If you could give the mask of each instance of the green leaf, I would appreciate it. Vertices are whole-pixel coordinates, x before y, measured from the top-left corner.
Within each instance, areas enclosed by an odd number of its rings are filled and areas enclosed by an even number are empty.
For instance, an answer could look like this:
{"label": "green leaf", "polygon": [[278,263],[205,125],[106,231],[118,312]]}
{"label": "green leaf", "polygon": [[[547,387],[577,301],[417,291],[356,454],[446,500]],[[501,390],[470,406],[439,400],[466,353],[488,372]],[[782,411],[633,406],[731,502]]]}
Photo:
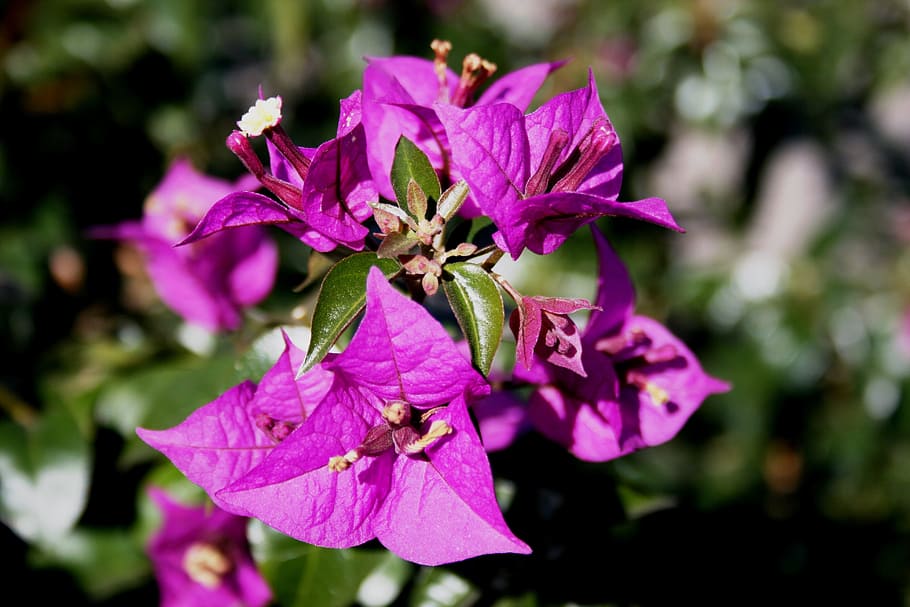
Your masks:
{"label": "green leaf", "polygon": [[89,530],[77,529],[72,533],[29,555],[29,564],[35,568],[60,567],[68,569],[79,581],[83,589],[95,600],[106,599],[117,593],[136,586],[151,575],[149,560],[141,543],[130,534],[122,530],[108,529]]}
{"label": "green leaf", "polygon": [[412,180],[422,189],[426,196],[434,201],[439,201],[441,194],[441,189],[438,178],[426,155],[412,142],[402,135],[397,142],[390,177],[399,205],[403,208],[407,208],[408,192],[408,184]]}
{"label": "green leaf", "polygon": [[480,591],[463,578],[441,568],[424,568],[415,585],[410,598],[410,604],[414,606],[429,607],[460,607],[474,604],[480,597]]}
{"label": "green leaf", "polygon": [[125,438],[139,440],[135,436],[135,428],[139,426],[156,429],[173,427],[185,419],[190,413],[214,399],[239,381],[236,369],[236,358],[232,352],[208,358],[189,356],[149,365],[137,371],[125,374],[108,384],[99,394],[95,414],[99,423],[117,429]]}
{"label": "green leaf", "polygon": [[91,460],[88,442],[77,430],[73,416],[62,406],[49,411],[27,430],[11,423],[0,423],[0,476],[2,483],[0,494],[0,519],[25,540],[49,545],[66,535],[83,511],[87,498],[90,476]]}
{"label": "green leaf", "polygon": [[310,341],[305,359],[298,373],[302,374],[323,358],[340,335],[365,305],[366,297],[366,277],[371,267],[378,266],[387,277],[395,275],[400,269],[398,262],[391,259],[381,259],[373,252],[364,252],[351,255],[336,263],[324,277],[314,310]]}
{"label": "green leaf", "polygon": [[401,232],[394,232],[386,234],[376,252],[377,256],[384,259],[397,259],[399,255],[407,254],[418,245],[418,241],[414,236],[413,232],[409,231],[405,233]]}
{"label": "green leaf", "polygon": [[465,180],[460,180],[448,188],[441,196],[438,206],[437,212],[447,221],[454,217],[466,199],[470,190]]}
{"label": "green leaf", "polygon": [[[251,521],[249,529],[250,540],[256,562],[276,596],[276,603],[286,607],[346,607],[358,602],[371,607],[389,603],[396,598],[410,571],[410,565],[384,550],[354,549],[326,549],[300,542],[277,532],[257,521]],[[387,601],[376,600],[371,602],[359,600],[364,585],[372,576],[382,576],[393,585],[390,598],[386,594]]]}
{"label": "green leaf", "polygon": [[480,265],[466,262],[460,262],[445,265],[443,279],[443,288],[455,316],[470,346],[473,363],[484,375],[488,374],[501,338],[504,321],[504,313],[502,297],[496,284],[489,275]]}

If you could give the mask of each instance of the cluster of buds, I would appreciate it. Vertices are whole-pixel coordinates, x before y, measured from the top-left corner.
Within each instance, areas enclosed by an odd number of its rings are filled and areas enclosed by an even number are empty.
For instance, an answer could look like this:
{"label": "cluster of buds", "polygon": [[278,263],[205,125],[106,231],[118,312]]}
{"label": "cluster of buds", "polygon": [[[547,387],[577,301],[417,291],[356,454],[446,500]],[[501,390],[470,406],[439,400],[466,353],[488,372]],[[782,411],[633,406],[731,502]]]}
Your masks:
{"label": "cluster of buds", "polygon": [[456,214],[467,198],[468,188],[463,181],[457,182],[443,192],[433,212],[425,191],[412,179],[408,182],[406,205],[407,211],[395,205],[379,202],[371,204],[380,233],[375,235],[382,240],[376,255],[381,258],[398,258],[408,276],[414,277],[420,281],[422,291],[429,296],[437,292],[444,263],[456,257],[465,258],[475,255],[479,248],[471,243],[463,242],[450,249],[446,248],[446,225]]}

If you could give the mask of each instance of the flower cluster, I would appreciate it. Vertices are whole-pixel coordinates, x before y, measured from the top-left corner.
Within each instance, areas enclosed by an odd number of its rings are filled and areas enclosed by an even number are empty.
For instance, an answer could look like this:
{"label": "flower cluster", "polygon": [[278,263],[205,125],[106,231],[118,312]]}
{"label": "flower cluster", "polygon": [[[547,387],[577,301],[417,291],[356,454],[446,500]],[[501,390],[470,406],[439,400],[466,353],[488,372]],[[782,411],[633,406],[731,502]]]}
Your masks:
{"label": "flower cluster", "polygon": [[[458,75],[447,67],[451,44],[433,41],[434,59],[410,57],[369,58],[360,90],[341,101],[336,137],[313,148],[297,146],[284,129],[281,97],[259,97],[226,142],[265,193],[239,188],[223,192],[189,228],[168,234],[182,245],[167,251],[213,280],[193,282],[196,289],[210,286],[212,299],[246,305],[261,299],[266,272],[248,284],[233,280],[251,245],[229,241],[214,254],[220,274],[203,268],[213,240],[274,224],[337,261],[325,274],[312,316],[311,341],[304,352],[286,338],[284,353],[258,382],[245,381],[198,409],[174,429],[138,429],[139,437],[166,456],[223,511],[257,519],[294,538],[323,547],[346,548],[376,539],[401,558],[431,566],[490,553],[529,553],[531,548],[511,532],[497,502],[487,451],[506,448],[518,433],[533,428],[583,460],[601,462],[672,439],[708,395],[728,390],[727,384],[706,374],[689,348],[656,320],[634,314],[634,290],[628,272],[594,222],[605,216],[632,218],[682,232],[661,198],[619,202],[623,166],[620,141],[599,99],[592,72],[585,87],[560,94],[528,113],[528,106],[546,77],[562,63],[533,65],[496,79],[496,64],[470,53]],[[523,294],[494,270],[503,255],[550,254],[585,224],[591,228],[600,268],[595,301]],[[429,296],[448,303],[465,339],[458,341],[422,304]],[[492,369],[510,308],[509,327],[515,338],[515,369]],[[163,294],[188,278],[176,271],[156,276]],[[338,354],[329,351],[365,308],[353,336]],[[263,137],[269,163],[263,163],[253,144]],[[588,322],[580,330],[571,315],[588,309]],[[120,237],[139,239],[139,229],[117,231]],[[226,297],[219,290],[225,281],[239,290]],[[152,210],[148,208],[142,234],[150,229]],[[190,318],[196,306],[174,309]]]}

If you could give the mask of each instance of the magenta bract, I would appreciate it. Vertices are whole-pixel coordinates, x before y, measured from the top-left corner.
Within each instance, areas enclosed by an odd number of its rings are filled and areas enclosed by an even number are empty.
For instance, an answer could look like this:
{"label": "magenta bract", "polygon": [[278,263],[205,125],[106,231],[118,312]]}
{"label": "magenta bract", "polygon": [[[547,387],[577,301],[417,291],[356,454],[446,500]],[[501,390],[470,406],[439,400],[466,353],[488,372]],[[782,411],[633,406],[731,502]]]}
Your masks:
{"label": "magenta bract", "polygon": [[242,310],[263,300],[272,289],[278,265],[277,248],[261,228],[248,227],[187,247],[175,247],[219,199],[240,187],[246,180],[235,184],[199,173],[184,159],[179,159],[172,164],[164,178],[146,200],[143,218],[138,222],[127,222],[111,228],[97,228],[91,233],[96,237],[121,239],[135,243],[145,256],[148,272],[156,290],[164,303],[187,321],[213,331],[238,328]]}
{"label": "magenta bract", "polygon": [[589,375],[585,380],[567,370],[538,362],[528,374],[516,367],[515,375],[540,386],[529,398],[529,417],[538,431],[564,446],[582,460],[606,461],[645,447],[660,444],[674,437],[707,396],[729,390],[728,384],[705,373],[695,356],[686,345],[655,320],[633,314],[634,290],[627,270],[599,231],[592,228],[600,262],[599,290],[589,322],[582,332],[583,364]]}
{"label": "magenta bract", "polygon": [[[433,61],[411,56],[397,56],[384,58],[368,58],[368,64],[363,77],[363,121],[368,144],[369,166],[380,194],[393,201],[395,196],[389,177],[397,141],[403,135],[416,144],[428,157],[432,166],[453,182],[461,177],[451,162],[451,152],[444,128],[437,114],[437,106],[467,107],[494,104],[508,104],[524,112],[547,76],[565,62],[542,63],[525,67],[495,79],[474,101],[473,95],[464,100],[458,93],[460,77],[448,67],[444,71],[444,86],[440,82]],[[469,208],[462,207],[463,214]],[[475,208],[473,215],[480,214]]]}
{"label": "magenta bract", "polygon": [[174,501],[160,489],[152,488],[148,494],[162,513],[162,525],[149,542],[148,551],[159,586],[162,607],[222,607],[226,605],[242,605],[246,607],[261,607],[271,602],[272,594],[265,580],[259,573],[252,558],[246,536],[248,519],[228,513],[216,507],[203,505],[196,507],[183,505]]}
{"label": "magenta bract", "polygon": [[437,112],[446,131],[454,166],[467,182],[479,207],[499,229],[495,240],[516,259],[526,247],[539,255],[554,252],[578,228],[606,215],[636,218],[682,232],[662,200],[657,198],[625,203],[617,202],[622,176],[622,155],[619,140],[600,102],[592,73],[587,87],[558,95],[528,116],[511,104],[480,105],[464,110],[438,104]]}
{"label": "magenta bract", "polygon": [[272,175],[285,183],[284,193],[287,200],[276,200],[268,196],[249,191],[235,192],[219,200],[183,242],[191,243],[228,228],[262,224],[277,225],[320,252],[330,251],[341,245],[353,250],[362,250],[369,230],[361,224],[373,214],[368,202],[378,201],[378,194],[373,184],[366,159],[366,142],[360,119],[360,91],[341,101],[341,111],[336,137],[315,148],[298,148],[309,165],[303,177],[270,141],[268,146]]}
{"label": "magenta bract", "polygon": [[[495,498],[491,471],[483,448],[467,412],[467,404],[489,392],[485,381],[462,356],[442,326],[420,306],[396,292],[376,267],[368,274],[366,315],[346,350],[323,366],[335,379],[313,414],[256,465],[217,494],[220,501],[236,511],[248,513],[294,538],[321,546],[341,548],[358,545],[375,537],[398,556],[417,563],[434,565],[488,553],[531,551],[507,528]],[[407,401],[418,413],[440,406],[445,407],[414,429],[423,434],[431,423],[446,422],[454,431],[428,446],[422,453],[408,455],[391,449],[359,459],[347,471],[330,471],[328,461],[361,445],[370,430],[383,424],[382,411],[392,401]]]}

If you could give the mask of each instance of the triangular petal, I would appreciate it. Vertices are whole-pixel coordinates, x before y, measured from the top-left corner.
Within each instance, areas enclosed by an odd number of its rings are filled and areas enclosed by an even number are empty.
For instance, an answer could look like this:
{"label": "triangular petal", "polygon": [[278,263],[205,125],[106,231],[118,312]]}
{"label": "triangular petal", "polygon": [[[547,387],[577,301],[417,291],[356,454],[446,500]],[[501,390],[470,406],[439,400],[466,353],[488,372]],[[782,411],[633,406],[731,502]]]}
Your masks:
{"label": "triangular petal", "polygon": [[504,221],[515,207],[520,206],[526,183],[530,175],[528,142],[525,132],[524,116],[520,110],[509,104],[478,106],[464,110],[440,104],[435,108],[446,129],[454,163],[470,187],[472,197],[502,233],[509,244],[518,237],[511,229],[511,225]]}
{"label": "triangular petal", "polygon": [[400,456],[396,459],[391,490],[373,522],[377,537],[387,548],[404,559],[425,565],[435,565],[457,561],[483,554],[510,552],[526,554],[532,552],[526,544],[513,535],[504,521],[496,499],[488,460],[467,412],[463,398],[458,398],[431,419],[447,421],[456,431],[426,448],[427,461]]}
{"label": "triangular petal", "polygon": [[471,408],[478,423],[480,434],[484,448],[488,453],[504,449],[511,445],[514,440],[529,427],[529,421],[527,415],[527,403],[523,401],[510,392],[494,392],[489,396],[481,399],[471,404]]}
{"label": "triangular petal", "polygon": [[[302,190],[301,203],[309,227],[331,240],[355,250],[363,249],[365,238],[369,232],[351,212],[356,208],[359,216],[364,217],[364,210],[368,209],[366,199],[379,199],[370,183],[364,156],[357,160],[344,154],[342,148],[342,139],[334,139],[321,145],[315,154]],[[352,134],[345,137],[357,140],[356,136]],[[353,193],[352,202],[346,197]],[[358,166],[364,169],[358,173]]]}
{"label": "triangular petal", "polygon": [[621,455],[617,437],[617,432],[613,425],[590,404],[565,394],[556,386],[543,386],[530,396],[528,414],[537,431],[562,446],[579,459],[596,462],[607,461]]}
{"label": "triangular petal", "polygon": [[285,342],[285,350],[276,362],[262,378],[257,388],[251,408],[254,414],[263,412],[275,419],[299,424],[309,417],[330,389],[335,376],[321,365],[316,365],[298,379],[295,379],[304,357],[304,352],[297,347],[282,330],[282,335]]}
{"label": "triangular petal", "polygon": [[[563,93],[554,97],[535,111],[527,116],[526,121],[530,152],[530,164],[532,172],[537,170],[547,146],[551,132],[556,129],[561,129],[569,135],[570,141],[560,155],[559,161],[564,160],[586,135],[597,119],[606,119],[611,131],[611,125],[600,101],[592,73],[589,69],[589,81],[586,87]],[[620,148],[618,141],[614,149]]]}
{"label": "triangular petal", "polygon": [[371,397],[355,389],[352,393],[342,390],[333,390],[305,423],[270,453],[262,463],[218,494],[219,499],[234,509],[246,512],[278,530],[299,540],[325,547],[341,548],[358,545],[375,537],[371,522],[375,508],[386,496],[391,478],[391,451],[374,458],[364,457],[352,468],[344,472],[333,472],[328,469],[329,458],[338,456],[359,445],[378,415],[366,421],[349,406],[352,400]]}
{"label": "triangular petal", "polygon": [[[670,361],[643,366],[637,369],[647,376],[648,380],[667,394],[669,401],[665,403],[656,403],[648,394],[631,386],[626,386],[622,389],[620,397],[623,425],[620,434],[625,437],[640,436],[640,446],[652,446],[668,441],[676,435],[690,417],[710,394],[725,392],[731,388],[728,384],[705,373],[696,357],[686,345],[661,324],[654,320],[643,316],[633,316],[622,330],[627,331],[640,331],[648,337],[654,350],[669,345],[675,350],[677,357]],[[624,452],[632,450],[624,445]]]}
{"label": "triangular petal", "polygon": [[513,105],[523,112],[526,111],[531,102],[548,75],[566,63],[563,59],[562,61],[534,64],[511,72],[495,80],[478,98],[476,105],[485,105],[499,103],[508,103]]}
{"label": "triangular petal", "polygon": [[277,247],[271,239],[267,238],[264,230],[252,227],[242,230],[234,230],[229,234],[223,234],[231,237],[232,252],[235,262],[229,267],[226,282],[231,299],[241,306],[250,306],[262,301],[271,291],[274,284],[279,261]]}
{"label": "triangular petal", "polygon": [[574,192],[558,192],[539,195],[526,199],[519,205],[507,209],[501,224],[496,224],[500,229],[513,236],[509,243],[509,253],[517,259],[524,247],[538,254],[549,254],[557,249],[579,228],[604,216],[615,216],[639,219],[678,231],[683,231],[676,223],[663,200],[658,198],[651,198],[633,202],[617,202],[596,196]]}
{"label": "triangular petal", "polygon": [[336,135],[336,137],[340,138],[348,134],[357,126],[361,123],[362,115],[362,91],[357,89],[350,95],[340,101],[340,105],[339,120]]}
{"label": "triangular petal", "polygon": [[281,224],[302,221],[299,217],[286,207],[266,196],[252,192],[235,192],[218,200],[208,211],[191,232],[179,243],[183,245],[191,243],[225,229],[243,226],[267,224]]}
{"label": "triangular petal", "polygon": [[[399,57],[387,59],[371,59],[363,75],[362,120],[367,144],[368,163],[377,189],[382,196],[390,200],[396,200],[390,179],[395,147],[400,137],[404,135],[428,155],[432,165],[438,168],[444,165],[443,159],[446,152],[439,142],[438,137],[441,126],[433,111],[418,113],[401,106],[429,106],[436,97],[428,97],[428,90],[419,75],[421,67],[427,62],[414,58]],[[438,89],[438,82],[433,75],[432,81]],[[410,83],[410,87],[404,85],[401,78]],[[412,89],[418,98],[412,96]],[[411,68],[418,70],[412,73]]]}
{"label": "triangular petal", "polygon": [[[241,322],[239,306],[233,300],[223,272],[230,268],[229,263],[223,264],[218,255],[224,242],[213,241],[190,246],[199,246],[204,250],[198,255],[194,255],[189,251],[173,247],[170,243],[156,238],[147,238],[134,241],[146,255],[147,263],[146,269],[161,300],[187,321],[204,327],[210,331],[228,330],[235,329]],[[219,234],[216,239],[226,235]]]}
{"label": "triangular petal", "polygon": [[274,443],[254,425],[254,417],[249,407],[255,391],[255,384],[247,381],[229,390],[210,403],[197,410],[178,426],[167,430],[153,430],[138,428],[137,433],[142,440],[165,455],[191,481],[203,488],[221,508],[240,514],[246,514],[223,503],[216,496],[217,491],[260,463],[274,447]]}
{"label": "triangular petal", "polygon": [[627,269],[600,230],[592,224],[591,228],[598,256],[599,270],[595,305],[600,308],[592,311],[584,331],[585,338],[592,341],[604,336],[617,333],[624,322],[633,313],[635,302],[635,294],[634,287]]}
{"label": "triangular petal", "polygon": [[406,298],[394,289],[379,269],[374,267],[370,271],[367,280],[366,313],[349,345],[328,368],[344,374],[353,382],[385,400],[402,399],[418,407],[443,403],[452,399],[469,389],[478,393],[488,390],[485,381],[462,356],[442,325],[429,314],[424,307]]}

